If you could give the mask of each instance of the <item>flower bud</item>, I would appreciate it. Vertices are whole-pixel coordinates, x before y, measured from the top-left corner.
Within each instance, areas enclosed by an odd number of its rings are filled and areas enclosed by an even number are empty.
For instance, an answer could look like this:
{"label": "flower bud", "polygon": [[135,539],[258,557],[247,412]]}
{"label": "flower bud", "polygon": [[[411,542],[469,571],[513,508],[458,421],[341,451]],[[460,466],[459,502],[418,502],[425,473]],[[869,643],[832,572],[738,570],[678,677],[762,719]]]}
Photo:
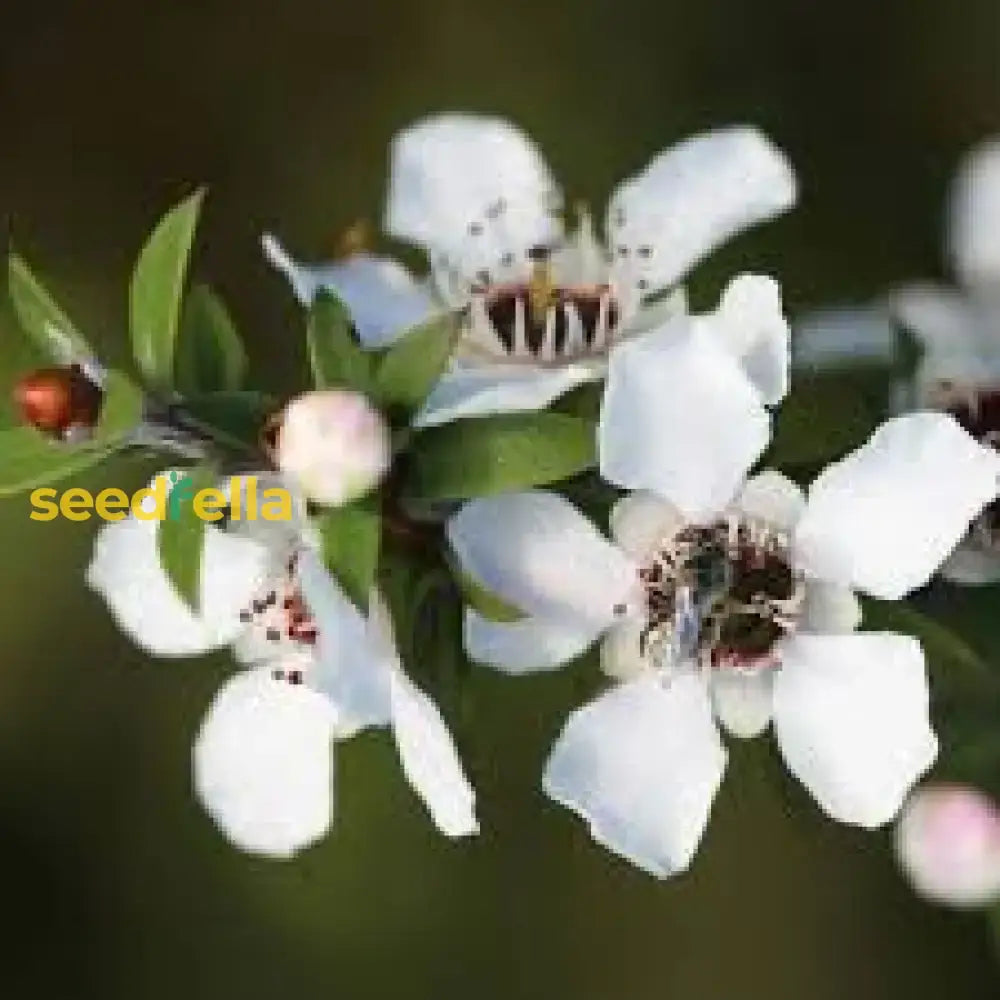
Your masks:
{"label": "flower bud", "polygon": [[988,797],[974,788],[955,784],[924,785],[912,795],[904,807],[896,831],[896,851],[901,866],[920,895],[931,901],[957,907],[984,906],[1000,898],[1000,811]]}
{"label": "flower bud", "polygon": [[368,492],[388,470],[391,458],[391,445],[388,427],[380,414],[362,394],[344,390],[320,390],[306,393],[292,400],[286,407],[272,431],[270,444],[273,459],[281,471],[296,481],[309,498],[327,505],[344,504]]}
{"label": "flower bud", "polygon": [[100,415],[103,393],[99,386],[89,379],[78,365],[41,369],[20,378],[14,387],[14,399],[23,420],[42,432],[64,440],[93,429]]}

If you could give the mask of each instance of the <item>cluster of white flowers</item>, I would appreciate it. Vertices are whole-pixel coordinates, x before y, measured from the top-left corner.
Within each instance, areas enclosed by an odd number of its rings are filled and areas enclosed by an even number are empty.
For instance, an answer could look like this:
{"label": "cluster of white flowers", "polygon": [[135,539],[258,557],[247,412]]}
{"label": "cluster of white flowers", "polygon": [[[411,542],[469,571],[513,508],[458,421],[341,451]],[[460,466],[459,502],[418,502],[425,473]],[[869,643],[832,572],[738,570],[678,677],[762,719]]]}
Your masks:
{"label": "cluster of white flowers", "polygon": [[[924,410],[888,420],[862,447],[821,472],[805,493],[778,472],[753,470],[771,441],[772,410],[788,392],[790,343],[778,285],[769,277],[742,273],[728,284],[715,311],[691,315],[680,283],[698,261],[729,238],[792,207],[797,186],[786,157],[753,127],[732,127],[696,136],[664,152],[611,193],[600,242],[585,210],[567,232],[559,189],[534,143],[505,121],[450,115],[416,123],[393,141],[385,230],[426,250],[431,276],[418,280],[395,261],[361,251],[329,264],[301,266],[269,235],[263,249],[305,305],[323,288],[343,299],[365,346],[382,347],[402,330],[445,310],[463,310],[464,324],[456,358],[413,421],[417,429],[484,415],[542,409],[577,385],[604,380],[596,438],[600,475],[626,494],[612,510],[608,536],[558,493],[536,490],[471,500],[447,518],[446,535],[463,572],[521,615],[499,622],[466,608],[463,639],[470,658],[515,675],[560,667],[598,641],[611,688],[570,716],[544,768],[544,791],[585,819],[595,840],[658,877],[681,872],[692,862],[726,766],[725,734],[744,739],[772,728],[785,763],[830,817],[869,828],[889,823],[937,755],[923,651],[914,637],[862,630],[858,593],[895,601],[929,581],[997,493],[1000,456],[946,413]],[[228,644],[247,669],[226,684],[207,714],[194,750],[195,784],[205,806],[230,838],[244,849],[286,856],[324,833],[332,815],[332,745],[369,725],[392,727],[405,774],[444,834],[475,833],[474,796],[438,710],[404,673],[393,647],[391,622],[377,592],[365,613],[354,607],[320,563],[304,510],[291,525],[254,522],[207,528],[199,615],[178,600],[160,567],[150,524],[132,519],[103,528],[88,577],[128,633],[157,655],[190,655]],[[336,504],[365,492],[389,466],[389,439],[377,416],[359,400],[318,392],[289,405],[276,437],[275,458],[284,482],[310,498]]]}

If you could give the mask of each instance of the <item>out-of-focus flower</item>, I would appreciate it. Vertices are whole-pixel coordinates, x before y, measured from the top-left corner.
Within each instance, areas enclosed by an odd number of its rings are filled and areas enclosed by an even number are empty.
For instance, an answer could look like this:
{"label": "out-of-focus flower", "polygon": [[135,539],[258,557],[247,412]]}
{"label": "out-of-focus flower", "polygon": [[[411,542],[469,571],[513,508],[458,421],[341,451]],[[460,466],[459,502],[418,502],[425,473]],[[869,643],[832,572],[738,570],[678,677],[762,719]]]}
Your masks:
{"label": "out-of-focus flower", "polygon": [[[896,412],[930,408],[949,412],[976,438],[995,447],[1000,441],[1000,139],[990,139],[970,151],[957,171],[948,200],[946,245],[957,285],[951,287],[924,282],[901,286],[876,305],[818,310],[796,322],[793,339],[793,360],[802,368],[828,369],[870,361],[890,363],[898,356],[898,326],[914,335],[922,354],[912,378],[898,379],[892,387],[890,406]],[[971,532],[941,568],[941,575],[958,583],[976,584],[1000,581],[1000,507],[991,504],[973,526]]]}
{"label": "out-of-focus flower", "polygon": [[981,446],[946,415],[920,413],[888,421],[862,448],[823,471],[804,498],[796,486],[773,471],[750,478],[726,505],[693,518],[668,499],[649,492],[630,494],[612,512],[612,545],[565,499],[541,492],[494,497],[466,504],[448,523],[448,537],[465,571],[525,615],[520,621],[494,622],[467,608],[464,640],[471,657],[514,674],[557,667],[575,657],[603,634],[602,667],[622,683],[571,716],[545,768],[544,787],[550,796],[585,817],[596,840],[654,874],[664,877],[688,867],[704,829],[727,760],[714,717],[734,736],[754,736],[772,723],[785,762],[830,817],[872,828],[892,820],[909,789],[935,759],[938,744],[930,725],[923,651],[915,639],[890,633],[855,633],[861,611],[852,590],[894,600],[926,582],[985,504],[996,496],[1000,456]]}
{"label": "out-of-focus flower", "polygon": [[992,800],[974,788],[951,784],[928,784],[916,790],[905,804],[897,826],[895,842],[898,860],[917,892],[930,901],[956,907],[976,907],[989,905],[1000,898],[1000,811]]}
{"label": "out-of-focus flower", "polygon": [[[390,235],[416,243],[429,253],[435,307],[467,309],[468,319],[456,369],[445,376],[417,418],[418,425],[432,425],[459,417],[542,407],[581,382],[602,376],[609,348],[687,310],[679,282],[697,262],[736,233],[788,210],[796,198],[795,178],[785,156],[754,128],[739,125],[694,136],[656,156],[643,172],[617,186],[608,204],[604,243],[597,239],[588,213],[582,209],[576,228],[567,236],[561,216],[562,196],[540,152],[527,136],[504,120],[451,114],[423,120],[398,134],[393,142],[385,228]],[[333,288],[353,308],[356,299],[384,299],[386,313],[373,321],[371,303],[358,303],[359,335],[373,344],[384,343],[389,331],[401,332],[398,320],[416,321],[422,303],[431,303],[427,287],[412,280],[407,285],[397,265],[383,258],[356,256],[338,264],[298,266],[269,235],[264,250],[305,302],[321,287]],[[373,295],[381,284],[387,288],[384,296]]]}
{"label": "out-of-focus flower", "polygon": [[362,394],[343,390],[310,391],[290,401],[272,428],[273,434],[272,450],[277,467],[310,498],[326,505],[341,505],[362,496],[376,485],[388,469],[391,461],[391,445],[388,427],[381,415]]}
{"label": "out-of-focus flower", "polygon": [[101,529],[86,579],[108,604],[120,627],[141,647],[158,656],[188,656],[229,645],[246,669],[228,680],[215,697],[200,728],[194,747],[194,781],[201,802],[230,840],[245,851],[276,857],[291,856],[326,833],[333,816],[333,744],[368,726],[385,726],[393,730],[404,773],[441,831],[452,838],[477,832],[473,795],[446,727],[433,702],[409,680],[402,668],[392,640],[391,624],[377,594],[366,619],[344,595],[303,539],[309,533],[302,521],[233,520],[225,530],[206,524],[198,611],[187,606],[162,570],[157,549],[157,521],[129,517]]}

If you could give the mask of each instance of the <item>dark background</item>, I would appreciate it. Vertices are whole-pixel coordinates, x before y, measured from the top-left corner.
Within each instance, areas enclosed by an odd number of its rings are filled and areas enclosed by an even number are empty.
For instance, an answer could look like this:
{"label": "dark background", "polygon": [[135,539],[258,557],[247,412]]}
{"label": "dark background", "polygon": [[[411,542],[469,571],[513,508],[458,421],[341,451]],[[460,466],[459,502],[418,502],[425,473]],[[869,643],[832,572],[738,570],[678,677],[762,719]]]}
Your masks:
{"label": "dark background", "polygon": [[[230,665],[225,660],[150,663],[127,643],[82,581],[93,525],[29,522],[25,497],[0,505],[0,895],[6,918],[0,945],[0,996],[16,998],[387,997],[772,998],[978,998],[998,995],[988,929],[980,919],[932,910],[911,896],[884,849],[888,838],[833,827],[802,797],[788,803],[764,741],[738,747],[694,870],[666,885],[643,876],[590,843],[581,824],[545,801],[536,785],[545,750],[583,685],[572,673],[514,682],[477,670],[467,690],[463,751],[480,793],[484,835],[457,846],[437,836],[405,786],[386,736],[364,736],[339,754],[339,819],[330,838],[292,864],[256,862],[230,849],[191,798],[189,746],[202,712]],[[302,257],[326,255],[342,228],[362,214],[378,219],[388,137],[418,115],[450,108],[509,115],[539,140],[569,193],[600,207],[612,184],[668,144],[699,128],[740,120],[757,122],[789,152],[802,175],[802,205],[792,216],[726,248],[698,278],[707,295],[741,265],[780,274],[792,311],[829,300],[866,299],[898,279],[938,272],[944,186],[961,151],[1000,126],[1000,6],[995,2],[670,0],[553,5],[426,2],[68,3],[5,4],[0,37],[0,206],[16,242],[111,363],[125,361],[126,288],[131,260],[156,217],[197,182],[211,185],[196,268],[224,291],[252,348],[258,381],[278,389],[292,385],[303,361],[299,315],[284,286],[259,260],[257,234],[273,226]],[[995,641],[994,604],[981,595],[955,598],[955,613],[983,649]],[[142,470],[125,462],[83,476],[81,485],[132,485]],[[7,310],[0,314],[5,380],[22,357]]]}

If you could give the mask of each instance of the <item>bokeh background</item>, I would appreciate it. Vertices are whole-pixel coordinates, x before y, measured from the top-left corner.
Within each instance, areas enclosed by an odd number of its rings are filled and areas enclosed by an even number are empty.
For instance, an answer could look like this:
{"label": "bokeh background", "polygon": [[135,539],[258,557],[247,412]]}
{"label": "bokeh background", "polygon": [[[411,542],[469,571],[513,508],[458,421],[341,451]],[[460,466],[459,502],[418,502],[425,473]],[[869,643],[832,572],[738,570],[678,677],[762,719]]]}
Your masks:
{"label": "bokeh background", "polygon": [[[511,682],[476,670],[465,689],[460,739],[480,796],[483,836],[457,845],[437,836],[405,786],[387,738],[376,733],[351,742],[339,756],[339,814],[333,835],[290,865],[255,861],[230,850],[192,799],[189,777],[190,739],[229,662],[148,662],[127,643],[82,581],[94,525],[29,522],[26,497],[0,504],[0,902],[0,995],[6,998],[397,997],[757,998],[975,998],[1000,996],[989,931],[984,920],[931,909],[909,894],[885,849],[888,837],[835,828],[804,798],[788,800],[765,742],[739,746],[693,871],[670,884],[651,881],[590,843],[581,824],[543,799],[537,780],[548,744],[592,680],[570,673]],[[341,230],[360,215],[378,219],[388,137],[418,115],[450,108],[512,116],[540,141],[570,194],[600,206],[613,183],[675,139],[712,124],[756,121],[790,153],[802,176],[802,204],[791,216],[733,243],[697,275],[696,294],[710,295],[740,266],[779,274],[792,312],[827,301],[866,300],[897,280],[941,272],[940,225],[946,180],[964,148],[1000,127],[1000,7],[995,0],[842,0],[834,4],[788,0],[593,0],[577,4],[408,0],[346,4],[309,0],[178,3],[51,0],[5,5],[0,41],[0,208],[16,242],[111,363],[125,361],[126,286],[133,257],[155,218],[197,182],[211,185],[195,268],[225,294],[253,351],[257,380],[280,390],[293,385],[303,362],[299,314],[284,285],[259,259],[257,235],[272,227],[304,258],[328,254]],[[996,642],[995,594],[951,595],[941,608],[986,655]],[[145,469],[129,460],[81,477],[81,486],[137,484]],[[4,385],[24,359],[6,306],[0,313]]]}

